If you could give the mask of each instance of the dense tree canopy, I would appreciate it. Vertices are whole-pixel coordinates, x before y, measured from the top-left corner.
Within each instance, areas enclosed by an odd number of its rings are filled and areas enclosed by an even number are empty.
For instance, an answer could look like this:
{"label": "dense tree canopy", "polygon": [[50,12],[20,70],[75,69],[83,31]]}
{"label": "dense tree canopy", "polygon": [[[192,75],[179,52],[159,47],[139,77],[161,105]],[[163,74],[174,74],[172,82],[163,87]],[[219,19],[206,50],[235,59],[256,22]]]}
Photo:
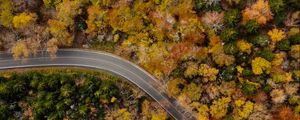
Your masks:
{"label": "dense tree canopy", "polygon": [[[0,0],[0,50],[11,51],[16,59],[26,58],[33,55],[40,49],[47,50],[54,59],[58,48],[85,48],[109,51],[125,58],[139,65],[156,77],[166,90],[169,96],[173,97],[190,112],[202,119],[248,119],[252,120],[286,118],[292,118],[299,119],[299,102],[300,58],[300,0],[294,0],[41,0]],[[116,88],[111,86],[105,89],[97,89],[97,97],[102,99],[102,103],[109,103],[119,97],[116,92],[107,90]],[[111,119],[123,117],[130,118],[135,115],[131,114],[130,109],[122,108],[121,110],[115,109],[108,115]],[[72,96],[73,90],[69,89],[70,85],[65,85],[59,90],[64,91],[63,96]],[[165,118],[163,114],[157,114],[153,117],[155,112],[142,112],[146,115],[156,118]],[[87,105],[81,105],[81,113],[87,110]],[[144,107],[149,109],[151,104],[144,102]],[[1,110],[9,106],[4,106]],[[110,95],[101,95],[105,93]]]}
{"label": "dense tree canopy", "polygon": [[[98,71],[93,72],[82,69],[43,69],[12,72],[0,72],[0,118],[3,119],[127,119],[125,120],[138,119],[143,117],[151,119],[163,113],[166,120],[168,116],[161,108],[154,108],[150,110],[154,113],[148,116],[134,116],[133,112],[137,112],[137,108],[135,104],[129,104],[126,102],[142,102],[137,104],[141,104],[144,100],[148,102],[148,104],[154,104],[144,96],[141,98],[131,93],[136,88],[126,83],[121,83],[120,79],[114,76]],[[126,101],[127,97],[138,97],[130,101]],[[131,87],[126,89],[122,88],[125,86]],[[153,107],[153,105],[148,105],[149,107]],[[127,95],[122,93],[129,93]],[[162,113],[158,113],[159,110]]]}

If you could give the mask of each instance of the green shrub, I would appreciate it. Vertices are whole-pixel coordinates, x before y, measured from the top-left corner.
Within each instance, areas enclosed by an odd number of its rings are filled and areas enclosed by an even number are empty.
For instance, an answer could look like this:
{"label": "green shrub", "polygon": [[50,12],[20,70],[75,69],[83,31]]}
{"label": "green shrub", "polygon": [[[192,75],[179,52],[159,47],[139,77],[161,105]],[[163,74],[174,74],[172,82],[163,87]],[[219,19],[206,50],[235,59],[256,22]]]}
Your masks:
{"label": "green shrub", "polygon": [[224,75],[223,76],[224,80],[229,81],[237,79],[235,78],[237,77],[233,74],[227,73],[228,72],[224,73]]}
{"label": "green shrub", "polygon": [[178,65],[171,73],[170,75],[174,77],[179,77],[184,76],[184,69],[185,71],[184,67],[183,67],[180,65]]}
{"label": "green shrub", "polygon": [[287,51],[290,50],[290,44],[289,40],[281,40],[283,41],[280,41],[276,44],[276,48],[283,51]]}
{"label": "green shrub", "polygon": [[277,14],[279,12],[283,10],[284,10],[285,6],[285,4],[283,0],[269,0],[269,4],[272,11],[272,12]]}
{"label": "green shrub", "polygon": [[11,92],[9,87],[11,87],[6,85],[8,84],[2,83],[0,85],[0,98],[3,99],[7,98],[7,97]]}
{"label": "green shrub", "polygon": [[275,56],[275,55],[272,51],[268,50],[264,49],[266,50],[263,50],[259,52],[258,53],[259,56],[266,59],[266,60],[271,61],[272,61]]}
{"label": "green shrub", "polygon": [[0,83],[2,83],[6,81],[6,78],[2,76],[0,76]]}
{"label": "green shrub", "polygon": [[297,9],[298,8],[299,10],[300,6],[300,3],[299,5],[300,1],[300,0],[287,0],[286,3],[288,4],[285,4],[291,8],[293,8]]}
{"label": "green shrub", "polygon": [[[67,116],[74,119],[96,119],[95,117],[99,119],[104,119],[104,112],[101,106],[100,100],[106,99],[106,96],[110,101],[111,96],[118,97],[119,99],[119,90],[114,81],[115,80],[119,80],[118,78],[99,72],[88,72],[82,71],[78,72],[62,70],[65,72],[57,71],[51,71],[51,73],[47,73],[44,69],[44,72],[37,71],[33,72],[17,74],[8,72],[10,77],[6,79],[2,76],[5,75],[0,73],[0,119],[6,120],[12,118],[16,118],[12,112],[17,112],[21,110],[18,105],[13,103],[17,103],[22,100],[30,105],[28,107],[33,107],[32,115],[34,119],[45,119],[45,115],[49,119],[63,119],[63,117]],[[87,116],[87,111],[91,104],[92,105],[97,108],[97,116]],[[94,94],[98,90],[100,91],[99,95],[100,97]],[[76,85],[75,86],[75,81],[80,84]],[[70,109],[73,104],[74,108]],[[2,98],[3,94],[6,98]],[[103,80],[103,83],[99,82]],[[5,103],[5,105],[1,104]]]}
{"label": "green shrub", "polygon": [[207,7],[204,1],[202,0],[195,0],[194,3],[195,6],[194,6],[197,12],[198,10],[198,12],[201,11],[203,10],[201,9],[207,8]]}
{"label": "green shrub", "polygon": [[283,11],[285,8],[285,1],[281,0],[270,0],[269,3],[271,10],[274,15],[273,14],[274,18],[274,23],[277,25],[282,25],[283,22],[286,17],[286,15],[287,15],[285,11]]}
{"label": "green shrub", "polygon": [[79,21],[77,25],[77,27],[79,30],[83,30],[82,31],[87,29],[87,23],[86,25],[85,21]]}
{"label": "green shrub", "polygon": [[238,31],[234,28],[229,28],[225,29],[225,30],[221,32],[220,36],[221,40],[223,40],[225,42],[235,41],[238,37]]}
{"label": "green shrub", "polygon": [[224,51],[227,55],[228,54],[232,55],[237,53],[238,52],[238,48],[237,48],[236,44],[231,42],[232,43],[228,43],[224,45]]}
{"label": "green shrub", "polygon": [[267,46],[270,42],[269,37],[265,35],[260,35],[253,37],[250,41],[251,43],[257,46],[263,47]]}
{"label": "green shrub", "polygon": [[238,9],[232,9],[228,11],[225,13],[224,19],[225,23],[231,27],[235,27],[239,21],[240,17],[240,13]]}
{"label": "green shrub", "polygon": [[253,20],[251,20],[247,22],[244,26],[248,34],[249,33],[257,33],[260,27],[260,26],[257,21]]}
{"label": "green shrub", "polygon": [[263,91],[267,93],[271,92],[272,88],[270,85],[266,85],[263,89]]}
{"label": "green shrub", "polygon": [[75,91],[73,87],[71,86],[73,85],[67,84],[63,85],[60,89],[60,92],[62,97],[69,98],[74,92]]}
{"label": "green shrub", "polygon": [[281,11],[273,15],[273,20],[276,26],[284,26],[283,22],[284,22],[288,13],[285,11]]}
{"label": "green shrub", "polygon": [[236,70],[235,66],[231,65],[232,66],[228,66],[226,69],[226,71],[230,72],[228,73],[232,73],[236,72]]}
{"label": "green shrub", "polygon": [[249,76],[253,75],[253,73],[251,69],[245,68],[242,73],[243,76]]}
{"label": "green shrub", "polygon": [[63,118],[58,116],[60,115],[54,112],[50,114],[47,119],[50,120],[56,120],[61,118]]}
{"label": "green shrub", "polygon": [[254,85],[247,83],[246,83],[242,85],[242,91],[245,95],[250,96],[254,96],[255,95],[257,91],[257,87]]}
{"label": "green shrub", "polygon": [[101,99],[102,100],[106,101],[110,101],[112,97],[118,97],[119,95],[119,90],[117,86],[111,81],[103,81],[99,88],[99,90],[95,92],[95,96]]}
{"label": "green shrub", "polygon": [[295,34],[297,35],[290,36],[288,40],[289,40],[292,45],[296,44],[300,44],[300,34]]}
{"label": "green shrub", "polygon": [[211,4],[213,5],[208,4],[208,1],[206,0],[195,0],[194,3],[194,7],[197,12],[210,11],[222,11],[222,8],[220,4]]}
{"label": "green shrub", "polygon": [[247,54],[242,53],[238,53],[236,56],[237,63],[243,63],[248,61],[249,59],[249,55]]}
{"label": "green shrub", "polygon": [[4,104],[5,103],[0,103],[0,119],[3,120],[7,119],[9,115],[8,116],[9,112],[9,108],[8,105]]}
{"label": "green shrub", "polygon": [[231,65],[232,66],[229,66],[222,71],[221,74],[224,80],[229,81],[237,79],[236,78],[235,74],[236,76],[236,70],[235,66]]}

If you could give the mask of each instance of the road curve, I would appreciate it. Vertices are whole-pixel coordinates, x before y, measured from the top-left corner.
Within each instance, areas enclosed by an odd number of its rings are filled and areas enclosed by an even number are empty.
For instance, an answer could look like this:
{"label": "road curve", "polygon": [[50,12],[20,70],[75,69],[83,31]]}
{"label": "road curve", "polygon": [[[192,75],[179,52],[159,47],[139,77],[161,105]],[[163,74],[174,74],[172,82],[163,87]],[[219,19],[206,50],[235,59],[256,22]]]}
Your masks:
{"label": "road curve", "polygon": [[194,120],[195,118],[190,113],[185,111],[175,100],[170,98],[159,88],[163,88],[156,79],[147,72],[138,66],[124,59],[112,54],[104,52],[86,50],[72,49],[62,49],[57,52],[57,57],[52,60],[46,52],[39,52],[36,56],[27,58],[26,60],[14,60],[11,54],[2,52],[0,52],[0,70],[19,68],[45,67],[50,66],[66,66],[83,67],[87,68],[104,70],[115,74],[125,78],[126,79],[136,85],[150,96],[156,101],[173,117],[178,120]]}

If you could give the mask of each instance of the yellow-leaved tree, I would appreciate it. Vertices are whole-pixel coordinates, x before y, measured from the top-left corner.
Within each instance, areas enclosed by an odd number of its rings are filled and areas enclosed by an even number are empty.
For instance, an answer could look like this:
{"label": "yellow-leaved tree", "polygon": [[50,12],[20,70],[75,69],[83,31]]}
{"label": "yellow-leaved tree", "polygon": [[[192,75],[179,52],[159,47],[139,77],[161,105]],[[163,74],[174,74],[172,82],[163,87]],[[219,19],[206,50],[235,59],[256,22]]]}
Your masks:
{"label": "yellow-leaved tree", "polygon": [[168,83],[168,91],[169,95],[174,96],[172,97],[177,97],[180,93],[182,90],[180,87],[183,86],[185,86],[186,82],[184,79],[176,78],[178,79],[170,80]]}
{"label": "yellow-leaved tree", "polygon": [[63,2],[57,5],[56,8],[57,12],[56,14],[56,18],[68,26],[70,26],[74,24],[74,20],[75,16],[81,13],[82,12],[80,8],[80,5],[82,5],[84,1],[85,0],[63,0]]}
{"label": "yellow-leaved tree", "polygon": [[186,86],[183,90],[183,93],[187,95],[187,98],[188,96],[190,100],[195,101],[199,100],[201,96],[203,90],[201,89],[202,87],[194,83],[190,83],[190,84]]}
{"label": "yellow-leaved tree", "polygon": [[225,54],[221,39],[220,38],[220,37],[216,35],[213,32],[212,35],[209,36],[209,53],[211,54],[214,61],[214,62],[220,66],[228,66],[234,63],[235,59],[233,55],[229,55]]}
{"label": "yellow-leaved tree", "polygon": [[259,75],[263,73],[265,71],[268,75],[271,69],[271,63],[265,59],[260,57],[256,57],[254,60],[253,59],[251,64],[252,68],[254,74]]}
{"label": "yellow-leaved tree", "polygon": [[213,81],[215,81],[217,77],[217,75],[219,72],[219,70],[215,68],[211,67],[206,64],[201,64],[199,67],[199,75],[203,76],[203,78],[204,82]]}
{"label": "yellow-leaved tree", "polygon": [[56,6],[56,9],[57,11],[55,15],[55,18],[51,19],[48,20],[48,29],[53,36],[54,38],[58,40],[58,45],[63,46],[71,46],[73,42],[74,37],[75,36],[70,33],[76,28],[72,25],[74,25],[74,18],[82,12],[80,8],[83,5],[89,1],[83,0],[64,0]]}
{"label": "yellow-leaved tree", "polygon": [[167,47],[168,47],[166,43],[162,42],[160,42],[153,44],[150,47],[149,45],[150,41],[143,41],[143,40],[137,45],[139,46],[138,55],[140,63],[141,64],[146,68],[152,72],[157,78],[162,78],[164,74],[165,75],[169,75],[171,72],[176,66],[177,65],[175,60],[171,59],[168,59],[169,55],[169,53]]}
{"label": "yellow-leaved tree", "polygon": [[131,112],[130,111],[129,112],[127,108],[123,108],[121,109],[117,109],[119,110],[111,111],[113,112],[109,114],[111,115],[107,115],[105,119],[112,120],[132,120],[134,116],[133,116]]}
{"label": "yellow-leaved tree", "polygon": [[16,43],[12,48],[13,57],[17,60],[21,58],[26,58],[30,56],[31,55],[36,55],[41,46],[40,41],[39,39],[33,37],[30,37],[23,39],[16,42]]}
{"label": "yellow-leaved tree", "polygon": [[169,12],[175,15],[178,15],[180,20],[181,20],[192,17],[192,16],[197,15],[194,13],[196,13],[193,9],[194,5],[193,7],[194,1],[192,0],[185,0],[181,1],[175,2],[173,0],[173,4],[170,5],[168,10],[171,11]]}
{"label": "yellow-leaved tree", "polygon": [[196,120],[209,120],[209,107],[208,109],[207,105],[203,104],[201,104],[197,107],[198,115],[198,119]]}
{"label": "yellow-leaved tree", "polygon": [[188,78],[191,78],[197,75],[198,75],[198,64],[193,62],[189,62],[191,63],[188,63],[186,70],[184,72],[184,76]]}
{"label": "yellow-leaved tree", "polygon": [[235,120],[240,120],[247,119],[249,115],[250,115],[253,110],[254,104],[252,102],[248,101],[247,102],[243,100],[237,100],[236,99],[235,104],[233,112],[234,115],[233,116]]}
{"label": "yellow-leaved tree", "polygon": [[249,54],[251,53],[252,45],[253,44],[249,43],[245,40],[241,40],[237,41],[237,46],[241,52]]}
{"label": "yellow-leaved tree", "polygon": [[135,14],[135,12],[130,9],[131,8],[126,5],[122,5],[119,7],[114,9],[109,12],[109,24],[113,27],[114,31],[120,31],[125,32],[129,34],[134,34],[142,31],[144,27],[144,24],[141,16]]}
{"label": "yellow-leaved tree", "polygon": [[91,6],[87,9],[88,15],[88,19],[86,20],[87,26],[87,33],[89,33],[89,35],[93,37],[94,36],[98,34],[96,33],[102,32],[103,29],[107,27],[108,19],[107,15],[108,11],[104,10],[97,6]]}
{"label": "yellow-leaved tree", "polygon": [[0,21],[3,26],[10,28],[12,27],[13,14],[13,10],[12,5],[13,4],[11,0],[0,0]]}
{"label": "yellow-leaved tree", "polygon": [[167,120],[168,117],[167,114],[164,109],[163,109],[159,106],[160,107],[156,106],[159,104],[155,103],[154,105],[152,101],[152,103],[147,100],[145,100],[142,104],[142,114],[144,115],[142,119],[160,120]]}
{"label": "yellow-leaved tree", "polygon": [[271,30],[268,32],[268,34],[270,37],[273,43],[274,42],[275,43],[280,41],[286,37],[285,32],[279,29],[275,28]]}
{"label": "yellow-leaved tree", "polygon": [[213,103],[210,107],[210,113],[213,118],[220,119],[224,117],[227,113],[227,108],[228,110],[229,103],[231,100],[231,98],[229,97],[225,97],[227,98],[221,98],[217,100],[213,101]]}
{"label": "yellow-leaved tree", "polygon": [[58,45],[63,45],[70,46],[72,44],[73,40],[73,36],[68,32],[67,26],[64,22],[57,20],[53,20],[52,19],[48,20],[49,29],[48,27],[48,29],[55,39],[56,38],[58,41]]}
{"label": "yellow-leaved tree", "polygon": [[290,50],[289,54],[299,62],[300,62],[300,53],[299,55],[300,51],[300,44],[295,45],[291,46],[291,50]]}
{"label": "yellow-leaved tree", "polygon": [[28,13],[24,12],[18,15],[13,17],[13,21],[12,21],[14,28],[21,29],[25,28],[26,27],[31,23],[35,22],[37,17],[38,16],[34,13]]}
{"label": "yellow-leaved tree", "polygon": [[13,46],[12,51],[12,53],[15,60],[17,60],[21,58],[22,57],[26,58],[29,57],[30,53],[30,51],[27,46],[25,41],[19,41]]}

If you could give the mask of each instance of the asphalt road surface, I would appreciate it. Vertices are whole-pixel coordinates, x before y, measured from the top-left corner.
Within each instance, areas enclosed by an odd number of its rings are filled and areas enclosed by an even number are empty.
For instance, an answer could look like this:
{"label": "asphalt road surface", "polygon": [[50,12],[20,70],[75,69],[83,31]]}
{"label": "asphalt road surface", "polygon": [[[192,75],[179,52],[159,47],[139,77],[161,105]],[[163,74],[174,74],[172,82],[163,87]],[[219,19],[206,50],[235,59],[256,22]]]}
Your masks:
{"label": "asphalt road surface", "polygon": [[9,53],[0,52],[0,70],[12,69],[19,68],[46,67],[50,66],[53,67],[57,66],[74,67],[83,67],[87,68],[104,70],[120,76],[131,82],[136,85],[150,96],[156,101],[173,117],[178,120],[193,120],[196,118],[193,115],[183,109],[175,100],[168,97],[164,91],[162,85],[154,77],[144,70],[138,66],[124,59],[112,54],[104,52],[100,52],[84,50],[74,49],[62,49],[58,51],[56,58],[52,59],[49,56],[46,52],[39,52],[36,56],[28,58],[24,60],[14,60],[11,54]]}

